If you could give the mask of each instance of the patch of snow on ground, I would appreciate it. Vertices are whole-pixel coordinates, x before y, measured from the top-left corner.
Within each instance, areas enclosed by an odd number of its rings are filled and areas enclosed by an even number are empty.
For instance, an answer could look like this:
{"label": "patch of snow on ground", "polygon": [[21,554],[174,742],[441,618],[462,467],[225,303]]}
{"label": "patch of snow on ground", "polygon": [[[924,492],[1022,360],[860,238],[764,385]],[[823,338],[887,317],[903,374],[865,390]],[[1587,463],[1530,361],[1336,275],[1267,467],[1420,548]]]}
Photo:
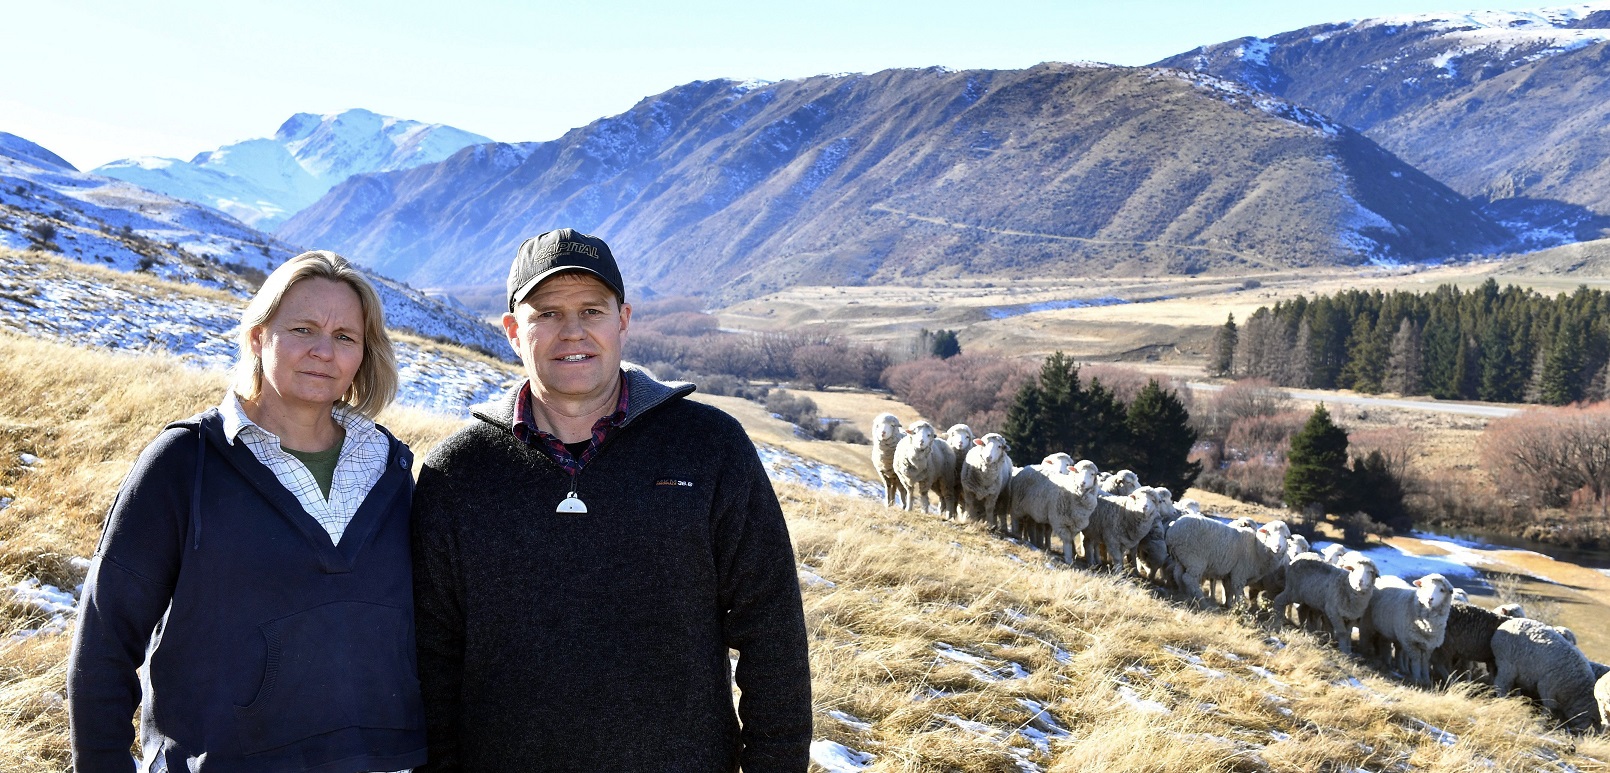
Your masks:
{"label": "patch of snow on ground", "polygon": [[757,445],[756,450],[770,478],[776,481],[793,483],[836,493],[852,495],[881,501],[884,496],[881,486],[875,486],[870,482],[825,463],[805,459],[783,449],[765,445]]}
{"label": "patch of snow on ground", "polygon": [[852,773],[866,769],[877,758],[873,755],[853,749],[829,740],[813,740],[810,747],[810,760],[829,773]]}
{"label": "patch of snow on ground", "polygon": [[[1433,573],[1441,574],[1446,577],[1475,577],[1481,575],[1477,567],[1493,564],[1497,561],[1472,545],[1437,539],[1433,540],[1421,540],[1424,545],[1439,547],[1449,552],[1445,555],[1414,555],[1394,545],[1384,545],[1367,548],[1360,552],[1374,562],[1382,575],[1395,575],[1411,580]],[[1333,543],[1318,540],[1312,546],[1315,551],[1321,551]]]}
{"label": "patch of snow on ground", "polygon": [[1268,57],[1275,47],[1275,43],[1259,38],[1254,38],[1247,43],[1237,48],[1234,53],[1238,58],[1252,64],[1265,67],[1269,66]]}
{"label": "patch of snow on ground", "polygon": [[10,637],[13,641],[25,639],[36,635],[60,633],[66,630],[68,618],[74,614],[77,600],[73,594],[59,589],[52,585],[42,584],[35,578],[28,578],[9,588],[15,601],[25,606],[30,607],[50,616],[49,621],[37,629],[18,631]]}
{"label": "patch of snow on ground", "polygon": [[1121,698],[1124,704],[1141,713],[1164,714],[1172,714],[1171,710],[1165,705],[1157,701],[1140,698],[1134,689],[1127,685],[1120,685],[1118,689]]}
{"label": "patch of snow on ground", "polygon": [[835,710],[827,711],[828,716],[853,729],[859,732],[865,732],[871,730],[871,724],[843,711]]}

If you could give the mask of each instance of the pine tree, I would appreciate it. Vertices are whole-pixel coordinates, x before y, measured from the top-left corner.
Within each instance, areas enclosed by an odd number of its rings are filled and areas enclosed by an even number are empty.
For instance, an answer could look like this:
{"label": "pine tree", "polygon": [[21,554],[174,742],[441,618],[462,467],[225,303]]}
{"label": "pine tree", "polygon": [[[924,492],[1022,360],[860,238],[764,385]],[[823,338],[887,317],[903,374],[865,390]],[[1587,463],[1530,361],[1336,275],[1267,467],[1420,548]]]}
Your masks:
{"label": "pine tree", "polygon": [[1113,392],[1100,383],[1099,378],[1093,378],[1078,397],[1078,403],[1074,415],[1078,416],[1078,438],[1067,450],[1076,459],[1091,459],[1103,470],[1114,470],[1127,467],[1134,461],[1127,426],[1127,410]]}
{"label": "pine tree", "polygon": [[942,329],[933,334],[930,350],[933,355],[942,359],[948,359],[961,353],[961,348],[955,330],[948,330]]}
{"label": "pine tree", "polygon": [[1209,374],[1215,376],[1229,376],[1233,375],[1234,358],[1238,336],[1238,332],[1233,313],[1230,313],[1225,324],[1216,330],[1211,347],[1211,358],[1209,366]]}
{"label": "pine tree", "polygon": [[1129,467],[1148,485],[1167,487],[1178,496],[1193,483],[1201,468],[1200,463],[1187,460],[1197,439],[1197,432],[1189,426],[1190,416],[1174,391],[1163,389],[1155,379],[1151,379],[1130,404],[1126,421],[1130,444]]}
{"label": "pine tree", "polygon": [[1384,389],[1403,395],[1413,395],[1422,393],[1423,354],[1420,329],[1411,318],[1405,317],[1394,335],[1383,385]]}
{"label": "pine tree", "polygon": [[1005,422],[1001,433],[1018,460],[1039,460],[1048,454],[1044,428],[1040,422],[1042,414],[1042,393],[1037,379],[1025,383],[1019,390],[1007,411]]}
{"label": "pine tree", "polygon": [[1363,512],[1372,520],[1398,532],[1413,528],[1412,518],[1405,506],[1403,486],[1391,469],[1383,454],[1378,450],[1372,450],[1368,455],[1361,457],[1355,456],[1347,478],[1349,496],[1346,504],[1349,509]]}
{"label": "pine tree", "polygon": [[1331,510],[1342,500],[1345,482],[1348,474],[1348,440],[1346,432],[1333,423],[1324,405],[1319,404],[1302,429],[1291,440],[1287,468],[1284,479],[1284,498],[1289,508],[1301,511],[1314,503],[1326,510]]}
{"label": "pine tree", "polygon": [[1073,449],[1083,432],[1084,417],[1080,414],[1083,390],[1076,365],[1071,357],[1057,350],[1044,361],[1038,379],[1040,390],[1040,413],[1038,423],[1046,451],[1036,456],[1019,456],[1022,460],[1037,461],[1048,454]]}
{"label": "pine tree", "polygon": [[1581,373],[1582,361],[1582,334],[1578,325],[1569,322],[1562,324],[1544,362],[1541,378],[1539,401],[1551,405],[1564,405],[1579,400],[1582,394]]}

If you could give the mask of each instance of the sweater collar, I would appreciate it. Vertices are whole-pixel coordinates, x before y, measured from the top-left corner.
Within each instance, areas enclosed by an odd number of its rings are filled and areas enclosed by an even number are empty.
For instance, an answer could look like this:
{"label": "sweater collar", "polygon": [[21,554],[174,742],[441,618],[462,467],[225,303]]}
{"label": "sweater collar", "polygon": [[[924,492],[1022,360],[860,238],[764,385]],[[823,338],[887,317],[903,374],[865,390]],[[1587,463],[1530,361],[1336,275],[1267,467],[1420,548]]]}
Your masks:
{"label": "sweater collar", "polygon": [[[627,387],[628,405],[625,418],[617,426],[624,428],[640,417],[673,400],[682,398],[696,390],[695,384],[681,382],[661,382],[647,371],[629,363],[623,363],[621,369]],[[472,415],[512,432],[518,401],[528,382],[523,381],[512,386],[496,401],[475,406],[471,410]]]}

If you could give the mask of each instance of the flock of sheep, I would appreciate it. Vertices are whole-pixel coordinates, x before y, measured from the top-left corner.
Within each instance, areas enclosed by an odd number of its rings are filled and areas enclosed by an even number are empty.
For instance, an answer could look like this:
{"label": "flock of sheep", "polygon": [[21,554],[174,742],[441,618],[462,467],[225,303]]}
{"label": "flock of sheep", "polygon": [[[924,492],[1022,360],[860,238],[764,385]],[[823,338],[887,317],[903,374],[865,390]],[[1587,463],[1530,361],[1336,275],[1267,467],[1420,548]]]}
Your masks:
{"label": "flock of sheep", "polygon": [[1260,526],[1245,518],[1227,523],[1202,515],[1196,501],[1174,502],[1169,489],[1141,485],[1133,471],[1102,473],[1089,459],[1076,462],[1066,453],[1053,454],[1034,466],[1014,467],[1005,438],[993,432],[977,438],[966,424],[956,424],[942,434],[925,420],[903,427],[896,416],[884,412],[872,421],[872,461],[884,484],[887,506],[927,512],[932,491],[944,518],[972,522],[1049,552],[1053,536],[1060,540],[1065,563],[1139,574],[1202,602],[1204,582],[1215,602],[1228,606],[1243,598],[1255,610],[1267,598],[1279,623],[1326,631],[1343,653],[1351,653],[1356,629],[1359,644],[1421,686],[1452,679],[1490,680],[1499,697],[1515,690],[1532,697],[1573,729],[1610,728],[1610,668],[1587,659],[1569,630],[1526,618],[1518,604],[1491,610],[1472,604],[1439,573],[1410,581],[1382,575],[1369,557],[1333,544],[1320,553],[1278,520]]}

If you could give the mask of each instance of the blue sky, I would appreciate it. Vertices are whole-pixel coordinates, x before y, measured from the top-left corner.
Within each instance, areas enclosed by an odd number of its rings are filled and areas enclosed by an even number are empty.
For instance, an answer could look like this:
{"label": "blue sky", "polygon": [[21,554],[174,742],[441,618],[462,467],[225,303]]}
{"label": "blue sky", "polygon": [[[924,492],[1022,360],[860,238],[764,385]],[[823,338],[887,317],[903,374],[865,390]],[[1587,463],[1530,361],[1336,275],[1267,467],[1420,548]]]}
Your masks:
{"label": "blue sky", "polygon": [[184,157],[242,139],[269,135],[294,112],[329,113],[357,106],[404,118],[444,123],[504,141],[548,140],[600,117],[621,112],[642,98],[693,80],[726,77],[777,80],[832,72],[873,71],[892,67],[1023,68],[1044,61],[1094,60],[1137,66],[1208,43],[1354,18],[1448,10],[1525,9],[1563,4],[1458,0],[1285,0],[1105,2],[1033,0],[763,3],[687,0],[677,3],[471,0],[437,4],[407,0],[266,0],[155,2],[91,0],[6,0],[0,7],[8,77],[0,84],[0,129],[36,141],[84,169],[121,157],[148,155]]}

